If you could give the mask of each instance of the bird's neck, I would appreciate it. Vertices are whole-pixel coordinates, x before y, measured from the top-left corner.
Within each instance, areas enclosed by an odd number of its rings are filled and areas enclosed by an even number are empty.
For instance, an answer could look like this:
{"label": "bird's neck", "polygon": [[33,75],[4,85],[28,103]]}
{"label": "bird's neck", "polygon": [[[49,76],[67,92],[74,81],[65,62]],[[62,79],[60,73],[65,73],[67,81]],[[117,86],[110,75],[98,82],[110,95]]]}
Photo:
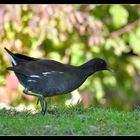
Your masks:
{"label": "bird's neck", "polygon": [[80,66],[80,68],[82,71],[82,72],[85,77],[91,76],[93,74],[97,71],[98,71],[98,67],[97,67],[92,63],[89,61]]}

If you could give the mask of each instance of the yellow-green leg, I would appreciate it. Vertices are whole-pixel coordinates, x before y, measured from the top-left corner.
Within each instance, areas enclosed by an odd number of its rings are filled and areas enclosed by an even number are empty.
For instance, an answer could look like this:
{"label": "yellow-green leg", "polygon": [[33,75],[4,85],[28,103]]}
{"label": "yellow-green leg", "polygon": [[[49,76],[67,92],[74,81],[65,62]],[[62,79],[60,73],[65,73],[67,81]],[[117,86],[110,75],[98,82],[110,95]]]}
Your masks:
{"label": "yellow-green leg", "polygon": [[25,94],[34,96],[38,97],[37,105],[40,101],[40,104],[42,109],[41,113],[43,114],[41,115],[45,115],[47,106],[47,102],[45,100],[44,96],[40,94],[33,93],[27,90],[29,89],[25,88],[23,91]]}

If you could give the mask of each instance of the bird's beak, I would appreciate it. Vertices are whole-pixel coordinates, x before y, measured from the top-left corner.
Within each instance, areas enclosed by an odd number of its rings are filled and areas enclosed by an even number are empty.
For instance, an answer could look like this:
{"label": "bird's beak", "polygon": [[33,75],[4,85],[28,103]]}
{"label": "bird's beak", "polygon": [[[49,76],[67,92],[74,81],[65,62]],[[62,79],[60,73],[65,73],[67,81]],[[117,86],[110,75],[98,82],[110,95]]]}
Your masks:
{"label": "bird's beak", "polygon": [[107,65],[106,69],[112,72],[115,72],[108,66]]}

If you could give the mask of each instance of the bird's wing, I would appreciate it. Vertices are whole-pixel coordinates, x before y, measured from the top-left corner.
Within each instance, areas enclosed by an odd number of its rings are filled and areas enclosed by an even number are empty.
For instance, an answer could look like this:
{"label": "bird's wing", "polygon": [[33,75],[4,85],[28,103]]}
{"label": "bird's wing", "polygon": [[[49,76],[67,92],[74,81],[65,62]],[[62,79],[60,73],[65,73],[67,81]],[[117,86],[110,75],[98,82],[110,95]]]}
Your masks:
{"label": "bird's wing", "polygon": [[10,67],[6,69],[11,70],[13,71],[27,76],[34,77],[41,77],[45,75],[46,76],[48,74],[58,73],[58,74],[70,71],[70,70],[74,67],[69,65],[63,64],[62,63],[52,60],[48,60],[44,59],[46,60],[41,60],[33,61],[23,62],[18,65],[11,67]]}
{"label": "bird's wing", "polygon": [[45,72],[49,72],[53,71],[64,72],[69,71],[72,67],[72,66],[64,64],[61,63],[53,60],[48,60],[44,59],[46,60],[31,61],[27,63],[25,63],[25,69],[30,73],[34,72],[33,73],[35,74]]}

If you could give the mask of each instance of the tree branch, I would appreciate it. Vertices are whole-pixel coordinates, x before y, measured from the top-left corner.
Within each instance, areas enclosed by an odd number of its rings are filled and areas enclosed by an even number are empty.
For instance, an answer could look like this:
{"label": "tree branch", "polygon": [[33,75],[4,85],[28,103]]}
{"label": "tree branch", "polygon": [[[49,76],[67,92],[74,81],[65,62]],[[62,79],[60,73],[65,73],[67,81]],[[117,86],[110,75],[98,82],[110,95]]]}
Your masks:
{"label": "tree branch", "polygon": [[132,23],[127,25],[119,30],[112,32],[109,34],[109,37],[118,36],[122,35],[124,33],[131,31],[132,29],[140,24],[140,18],[138,19]]}

